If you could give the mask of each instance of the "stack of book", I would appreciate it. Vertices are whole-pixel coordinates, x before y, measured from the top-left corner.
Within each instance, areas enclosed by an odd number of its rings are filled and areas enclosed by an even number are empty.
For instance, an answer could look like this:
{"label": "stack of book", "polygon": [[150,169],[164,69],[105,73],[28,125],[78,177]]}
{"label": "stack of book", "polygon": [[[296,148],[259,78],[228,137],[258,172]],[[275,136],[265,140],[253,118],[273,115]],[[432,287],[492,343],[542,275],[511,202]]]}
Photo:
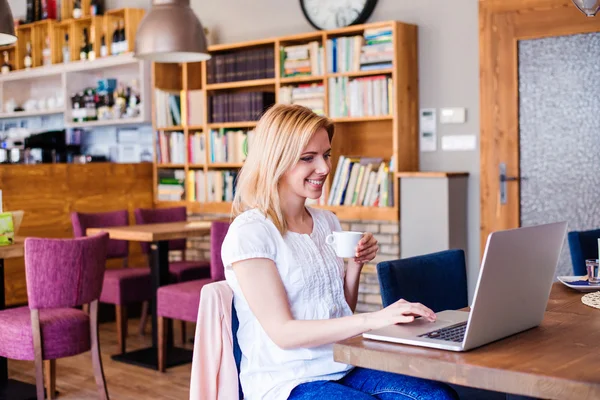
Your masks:
{"label": "stack of book", "polygon": [[241,163],[245,161],[248,150],[254,137],[254,130],[247,131],[236,129],[222,129],[210,131],[210,163]]}
{"label": "stack of book", "polygon": [[185,137],[183,132],[164,132],[160,131],[156,133],[158,137],[157,144],[157,162],[163,164],[184,164],[186,151],[185,148]]}
{"label": "stack of book", "polygon": [[180,92],[170,92],[159,89],[155,89],[155,106],[156,118],[155,116],[156,126],[161,127],[182,126],[181,109],[181,103]]}
{"label": "stack of book", "polygon": [[394,164],[392,161],[388,164],[380,158],[358,157],[354,157],[340,156],[337,166],[332,186],[329,194],[328,205],[387,207],[393,206],[393,180],[390,166]]}
{"label": "stack of book", "polygon": [[360,70],[365,71],[387,69],[392,68],[392,64],[394,52],[392,37],[392,31],[390,27],[384,27],[382,28],[366,29],[364,32],[364,40],[365,44],[362,47],[362,51],[360,57]]}
{"label": "stack of book", "polygon": [[206,141],[205,134],[201,133],[191,133],[188,138],[188,159],[191,164],[204,164],[206,161]]}
{"label": "stack of book", "polygon": [[213,54],[211,59],[207,61],[207,81],[209,84],[268,78],[274,78],[275,74],[274,65],[274,49],[272,45],[268,47],[257,48],[227,53],[221,53]]}
{"label": "stack of book", "polygon": [[318,76],[323,75],[323,49],[316,40],[306,44],[281,47],[280,53],[281,77],[307,76]]}
{"label": "stack of book", "polygon": [[183,200],[185,191],[184,187],[185,183],[185,170],[176,170],[160,169],[157,171],[158,175],[157,197],[159,201],[179,201]]}
{"label": "stack of book", "polygon": [[283,104],[295,104],[304,106],[310,109],[317,114],[322,115],[325,113],[324,107],[325,97],[323,84],[302,84],[297,86],[281,86],[279,93],[279,102]]}
{"label": "stack of book", "polygon": [[275,94],[270,92],[243,92],[239,93],[228,93],[216,94],[209,97],[209,120],[214,123],[223,122],[230,122],[253,121],[258,120],[263,111],[275,103]]}
{"label": "stack of book", "polygon": [[392,114],[391,109],[393,104],[392,99],[392,78],[386,75],[371,76],[358,78],[352,80],[347,77],[329,78],[329,113],[331,118],[342,117],[348,117],[383,116]]}
{"label": "stack of book", "polygon": [[222,170],[218,171],[208,171],[206,188],[207,194],[207,202],[229,202],[233,201],[238,171],[236,170]]}

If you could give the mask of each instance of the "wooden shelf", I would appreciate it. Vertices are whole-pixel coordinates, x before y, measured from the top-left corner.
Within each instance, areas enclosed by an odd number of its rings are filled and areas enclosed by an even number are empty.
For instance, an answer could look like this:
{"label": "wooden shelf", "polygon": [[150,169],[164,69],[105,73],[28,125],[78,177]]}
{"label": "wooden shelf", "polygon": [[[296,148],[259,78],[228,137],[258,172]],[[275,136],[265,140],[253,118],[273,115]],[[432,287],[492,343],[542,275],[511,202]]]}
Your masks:
{"label": "wooden shelf", "polygon": [[389,115],[384,115],[386,116],[377,116],[355,117],[342,117],[332,118],[332,121],[336,123],[342,123],[359,122],[376,121],[380,121],[393,120],[393,116]]}
{"label": "wooden shelf", "polygon": [[234,169],[241,168],[243,165],[243,163],[210,163],[206,166],[208,166],[208,168],[217,168],[221,169],[226,168],[230,168]]}
{"label": "wooden shelf", "polygon": [[392,74],[394,70],[390,68],[388,69],[375,70],[365,71],[339,72],[340,73],[329,73],[326,75],[328,78],[333,77],[351,77],[349,78],[357,77],[372,76],[379,75]]}
{"label": "wooden shelf", "polygon": [[256,87],[270,85],[274,85],[276,81],[275,78],[269,78],[267,79],[260,79],[241,81],[211,84],[206,84],[206,90],[211,91],[227,89],[231,89],[252,87]]}
{"label": "wooden shelf", "polygon": [[325,209],[334,212],[339,219],[348,220],[365,220],[388,221],[397,221],[399,218],[399,211],[397,207],[379,207],[335,206],[325,206],[313,205],[313,207]]}
{"label": "wooden shelf", "polygon": [[165,132],[174,131],[183,131],[185,127],[181,126],[173,126],[171,127],[160,127],[155,129],[158,131],[167,131]]}
{"label": "wooden shelf", "polygon": [[[418,130],[418,112],[413,106],[418,103],[418,91],[417,26],[396,21],[388,21],[323,31],[315,31],[260,40],[212,46],[208,50],[215,54],[261,48],[274,49],[275,78],[208,84],[206,62],[198,70],[197,65],[185,64],[166,68],[164,64],[155,64],[153,82],[158,88],[167,87],[178,92],[190,87],[205,89],[206,99],[213,93],[217,96],[219,89],[243,92],[260,89],[277,92],[281,86],[316,83],[324,83],[324,110],[327,116],[330,101],[334,95],[332,88],[327,89],[328,78],[355,78],[382,75],[391,78],[390,95],[394,100],[387,111],[390,115],[354,117],[350,116],[333,118],[336,125],[336,134],[332,144],[332,173],[326,184],[325,195],[328,199],[340,155],[353,155],[371,158],[379,157],[386,161],[395,160],[390,169],[394,171],[416,171],[419,167]],[[301,45],[315,40],[322,46],[327,46],[327,39],[345,36],[362,35],[365,30],[383,27],[390,28],[395,61],[392,68],[367,71],[353,71],[318,75],[281,77],[280,48],[289,45]],[[388,195],[395,207],[315,206],[333,211],[341,220],[399,221],[399,198],[398,181],[393,178],[394,186]],[[258,121],[208,123],[200,126],[185,126],[186,138],[194,131],[208,132],[213,129],[253,129]],[[188,212],[228,214],[232,211],[230,202],[203,203],[199,202],[180,202],[188,207]],[[186,170],[202,170],[206,172],[216,172],[243,167],[243,163],[210,163],[210,154],[206,153],[206,162],[185,165]],[[210,120],[210,101],[205,101],[203,108],[205,120]],[[182,120],[186,120],[188,110],[182,110]],[[199,181],[199,185],[207,185],[208,177]],[[188,68],[195,68],[196,74],[190,75]],[[327,60],[324,60],[323,70],[328,71]],[[211,150],[206,137],[206,149]],[[184,151],[190,144],[186,141]],[[355,92],[345,94],[351,97]],[[155,165],[156,170],[163,167]]]}
{"label": "wooden shelf", "polygon": [[60,114],[64,113],[64,108],[59,109],[45,110],[24,111],[9,113],[0,113],[0,119],[17,118],[35,117],[40,116]]}
{"label": "wooden shelf", "polygon": [[183,169],[185,168],[185,164],[156,164],[157,168],[160,169]]}
{"label": "wooden shelf", "polygon": [[115,126],[136,125],[150,122],[140,117],[138,118],[123,119],[105,120],[92,121],[80,122],[68,122],[64,125],[69,128],[81,128],[102,127]]}
{"label": "wooden shelf", "polygon": [[257,125],[257,121],[249,121],[245,122],[232,122],[216,123],[212,123],[208,124],[208,128],[210,129],[231,128],[247,128],[254,127]]}
{"label": "wooden shelf", "polygon": [[280,78],[280,83],[283,84],[307,83],[323,81],[327,78],[324,76],[298,76],[294,77],[284,77]]}

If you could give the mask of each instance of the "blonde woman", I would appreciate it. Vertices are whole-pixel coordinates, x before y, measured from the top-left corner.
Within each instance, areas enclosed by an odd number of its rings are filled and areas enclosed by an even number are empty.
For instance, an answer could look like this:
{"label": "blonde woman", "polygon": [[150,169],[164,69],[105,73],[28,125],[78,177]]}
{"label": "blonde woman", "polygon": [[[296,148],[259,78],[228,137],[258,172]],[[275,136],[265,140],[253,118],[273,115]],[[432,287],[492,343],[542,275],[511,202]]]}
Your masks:
{"label": "blonde woman", "polygon": [[305,206],[306,198],[317,199],[321,196],[325,180],[331,169],[331,142],[334,130],[332,122],[301,106],[277,105],[267,111],[258,123],[252,148],[238,178],[233,207],[234,218],[222,247],[222,257],[227,281],[234,292],[234,303],[240,323],[237,337],[242,353],[240,379],[245,399],[281,400],[336,399],[456,399],[456,394],[446,385],[410,377],[360,368],[333,361],[332,343],[391,324],[411,322],[417,315],[433,321],[436,315],[424,305],[400,301],[380,311],[354,315],[362,266],[375,258],[378,248],[377,242],[371,233],[365,233],[358,246],[355,258],[345,264],[324,241],[328,234],[341,228],[338,219],[330,212]]}

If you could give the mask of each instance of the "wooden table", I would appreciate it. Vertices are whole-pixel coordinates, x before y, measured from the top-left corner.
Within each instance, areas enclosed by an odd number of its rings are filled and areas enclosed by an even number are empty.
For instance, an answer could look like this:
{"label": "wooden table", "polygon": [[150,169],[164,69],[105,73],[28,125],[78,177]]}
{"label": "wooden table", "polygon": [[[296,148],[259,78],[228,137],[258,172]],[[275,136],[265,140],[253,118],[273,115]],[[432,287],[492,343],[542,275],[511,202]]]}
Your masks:
{"label": "wooden table", "polygon": [[[211,221],[198,221],[196,222],[178,222],[124,226],[120,227],[92,228],[87,229],[86,234],[91,235],[106,231],[111,239],[135,241],[151,242],[150,264],[155,297],[151,300],[152,320],[152,346],[147,348],[111,356],[114,360],[158,370],[157,345],[157,325],[156,290],[161,286],[169,283],[169,249],[168,240],[183,239],[210,234]],[[192,358],[192,351],[182,348],[170,347],[168,353],[167,366],[173,366],[191,362]],[[172,339],[167,341],[172,344]]]}
{"label": "wooden table", "polygon": [[538,327],[482,347],[462,353],[369,340],[359,336],[334,344],[334,360],[362,367],[408,375],[489,390],[550,399],[600,399],[600,310],[585,306],[580,300],[583,294],[568,288],[559,283],[554,283],[544,320]]}
{"label": "wooden table", "polygon": [[[0,357],[0,399],[36,399],[36,386],[12,379],[8,379],[8,372],[7,359],[4,357]],[[4,259],[23,257],[24,253],[24,238],[17,236],[15,244],[6,246],[0,246],[0,310],[5,310],[5,293],[4,270]]]}

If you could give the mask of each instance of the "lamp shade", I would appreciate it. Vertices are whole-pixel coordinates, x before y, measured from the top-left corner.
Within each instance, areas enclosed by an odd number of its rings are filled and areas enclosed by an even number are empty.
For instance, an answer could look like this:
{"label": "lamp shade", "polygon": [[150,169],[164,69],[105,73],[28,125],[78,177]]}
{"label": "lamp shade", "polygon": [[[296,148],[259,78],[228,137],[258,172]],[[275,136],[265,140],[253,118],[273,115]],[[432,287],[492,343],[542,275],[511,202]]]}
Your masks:
{"label": "lamp shade", "polygon": [[151,10],[144,16],[137,30],[135,42],[135,57],[146,60],[165,63],[194,62],[203,61],[210,58],[207,49],[206,39],[202,25],[189,5],[189,0],[154,0]]}
{"label": "lamp shade", "polygon": [[0,0],[0,45],[6,45],[14,43],[17,39],[15,34],[13,16],[7,0]]}
{"label": "lamp shade", "polygon": [[600,0],[572,0],[576,7],[583,13],[588,17],[592,17],[596,15],[600,9]]}

